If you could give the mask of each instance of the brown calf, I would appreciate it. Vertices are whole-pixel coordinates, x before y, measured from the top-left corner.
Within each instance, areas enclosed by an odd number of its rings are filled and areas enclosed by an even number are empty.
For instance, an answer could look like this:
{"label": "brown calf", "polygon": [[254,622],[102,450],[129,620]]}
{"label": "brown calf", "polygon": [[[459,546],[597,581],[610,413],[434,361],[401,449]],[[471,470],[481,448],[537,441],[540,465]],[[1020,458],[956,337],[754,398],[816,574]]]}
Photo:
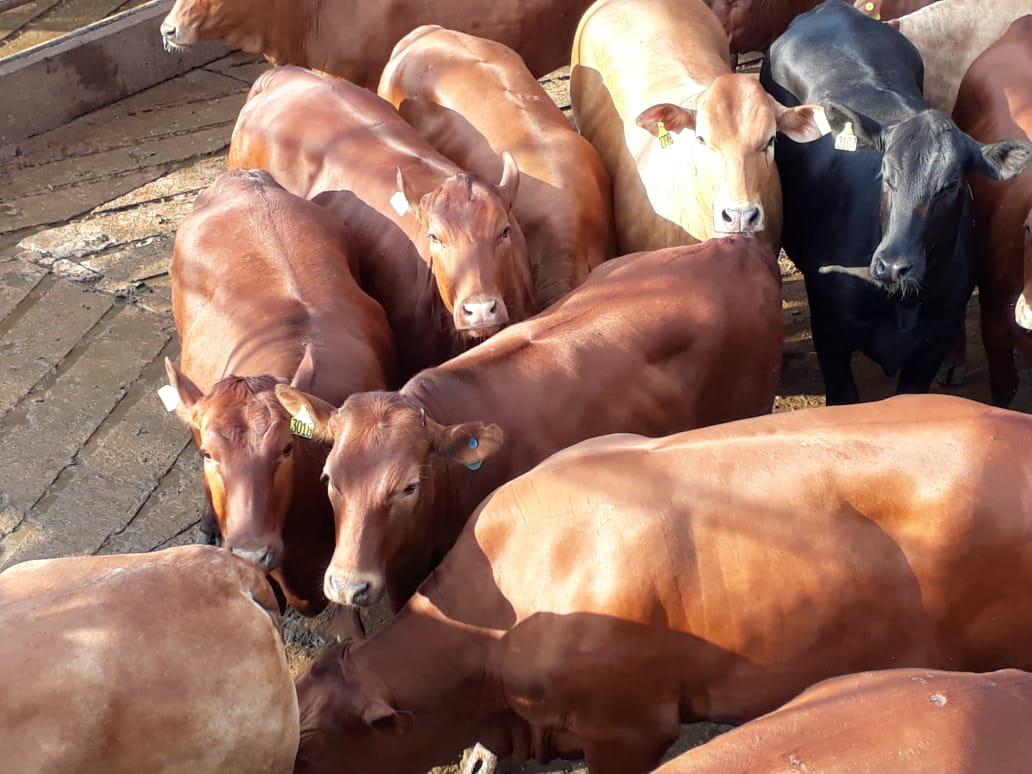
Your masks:
{"label": "brown calf", "polygon": [[1024,771],[1032,760],[1032,737],[1027,732],[1027,720],[1032,712],[1032,674],[1012,669],[983,674],[904,669],[851,675],[827,680],[809,689],[782,708],[689,751],[658,769],[655,774],[722,774],[747,771],[751,774],[780,774],[791,771],[845,774],[884,774],[895,771],[911,774],[995,774]]}
{"label": "brown calf", "polygon": [[612,194],[609,177],[593,147],[573,129],[515,52],[502,44],[434,26],[418,28],[400,41],[380,81],[379,94],[396,106],[403,117],[437,149],[461,167],[485,179],[495,179],[503,167],[499,149],[510,150],[521,171],[520,187],[512,208],[527,240],[528,255],[534,271],[536,300],[541,309],[583,282],[592,268],[613,255]]}
{"label": "brown calf", "polygon": [[[1026,172],[1005,183],[991,182],[981,175],[970,175],[981,258],[976,263],[982,321],[982,337],[988,357],[992,394],[995,404],[1007,406],[1018,389],[1018,376],[1014,361],[1015,345],[1032,354],[1032,343],[1025,329],[1030,327],[1026,304],[1016,307],[1023,288],[1026,262],[1032,261],[1029,233],[1029,219],[1032,215],[1032,172]],[[954,117],[958,126],[981,143],[1032,139],[1032,16],[1026,16],[1013,24],[1003,38],[988,48],[973,62],[960,86]]]}
{"label": "brown calf", "polygon": [[287,189],[327,207],[347,225],[359,261],[363,286],[383,305],[396,338],[403,370],[407,375],[452,356],[511,322],[517,322],[535,312],[531,274],[523,235],[510,210],[519,185],[519,170],[506,153],[500,185],[494,186],[468,174],[436,151],[408,125],[386,101],[355,85],[288,66],[265,73],[255,83],[234,129],[229,158],[230,168],[253,167],[268,170]]}
{"label": "brown calf", "polygon": [[279,609],[272,588],[260,571],[224,550],[190,545],[147,554],[66,558],[20,563],[0,573],[0,742],[4,772],[49,772],[53,774],[128,774],[140,772],[244,772],[251,774],[285,774],[291,770],[299,739],[297,702],[279,631]]}
{"label": "brown calf", "polygon": [[317,435],[334,442],[326,467],[330,494],[337,516],[337,548],[326,575],[325,590],[330,599],[345,604],[372,605],[385,590],[394,608],[400,607],[453,543],[467,518],[485,495],[556,451],[592,436],[619,431],[658,435],[769,412],[778,381],[781,347],[780,280],[773,254],[756,240],[735,238],[613,260],[595,269],[586,283],[546,311],[461,356],[413,377],[399,392],[354,395],[339,408],[283,386],[276,393],[291,414],[303,407],[313,416]]}
{"label": "brown calf", "polygon": [[501,757],[546,759],[585,752],[591,774],[637,774],[655,767],[686,721],[740,722],[773,710],[819,680],[865,670],[912,666],[978,671],[1032,667],[1032,460],[1027,453],[1032,417],[952,397],[908,396],[877,403],[789,412],[652,440],[627,434],[596,438],[559,453],[487,497],[439,568],[384,630],[362,643],[330,648],[298,683],[302,736],[297,772],[425,772],[477,740]]}
{"label": "brown calf", "polygon": [[571,96],[578,127],[598,151],[613,180],[618,253],[695,243],[722,234],[753,234],[777,251],[780,247],[782,220],[781,186],[774,160],[775,135],[779,130],[797,142],[813,141],[829,131],[820,106],[783,107],[767,94],[753,75],[731,73],[727,39],[715,16],[701,0],[598,0],[583,18],[574,44]]}
{"label": "brown calf", "polygon": [[321,578],[333,549],[332,512],[319,478],[327,451],[318,442],[291,435],[288,416],[275,398],[274,387],[287,383],[341,403],[352,393],[389,386],[395,378],[394,348],[383,310],[359,289],[352,274],[346,229],[328,212],[285,191],[265,172],[245,171],[225,174],[198,198],[193,211],[177,232],[172,269],[172,293],[175,319],[182,349],[181,370],[166,361],[170,381],[179,396],[178,415],[188,424],[204,463],[205,490],[227,547],[273,574],[293,606],[310,615],[326,607]]}
{"label": "brown calf", "polygon": [[177,0],[160,27],[167,48],[176,49],[202,40],[217,39],[234,48],[262,54],[273,63],[299,65],[334,74],[373,90],[396,42],[418,25],[437,24],[494,39],[516,50],[537,77],[568,63],[570,45],[578,20],[592,0],[493,0],[488,4],[481,0],[378,0],[374,3],[346,0]]}

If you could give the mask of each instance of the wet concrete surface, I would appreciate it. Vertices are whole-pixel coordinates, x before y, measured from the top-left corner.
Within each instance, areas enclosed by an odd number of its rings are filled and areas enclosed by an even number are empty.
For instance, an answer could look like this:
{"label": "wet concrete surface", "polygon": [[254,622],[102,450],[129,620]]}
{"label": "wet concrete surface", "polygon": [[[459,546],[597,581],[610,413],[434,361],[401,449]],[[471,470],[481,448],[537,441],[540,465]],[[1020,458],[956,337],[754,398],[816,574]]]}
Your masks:
{"label": "wet concrete surface", "polygon": [[[202,503],[198,458],[184,426],[165,413],[155,393],[164,382],[163,358],[179,354],[171,317],[168,271],[174,230],[189,211],[196,195],[222,172],[231,128],[251,82],[267,65],[237,53],[8,149],[0,159],[0,569],[21,560],[62,555],[146,551],[194,541]],[[787,260],[782,261],[786,334],[783,388],[775,408],[782,411],[823,404],[821,379],[812,346],[803,282]],[[298,670],[331,635],[327,616],[309,622],[291,613],[284,628],[293,670]],[[983,401],[989,397],[985,358],[977,336],[977,299],[969,316],[969,371],[960,393]],[[873,399],[890,395],[893,385],[871,363],[857,363],[863,397]],[[545,87],[568,114],[568,79],[561,71]],[[1025,362],[1016,409],[1032,410],[1032,374]],[[679,749],[720,731],[715,725],[688,726]],[[581,771],[575,763],[546,766],[500,767],[504,771]]]}

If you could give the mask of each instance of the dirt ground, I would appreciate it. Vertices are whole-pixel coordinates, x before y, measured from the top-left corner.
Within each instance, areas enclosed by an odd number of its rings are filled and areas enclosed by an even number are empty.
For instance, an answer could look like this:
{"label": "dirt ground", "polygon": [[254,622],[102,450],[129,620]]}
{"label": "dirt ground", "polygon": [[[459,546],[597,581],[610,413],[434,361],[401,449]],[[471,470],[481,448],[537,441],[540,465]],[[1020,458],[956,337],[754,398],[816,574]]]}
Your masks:
{"label": "dirt ground", "polygon": [[[164,412],[155,392],[164,382],[163,357],[177,358],[178,348],[171,317],[168,270],[173,233],[199,192],[222,172],[231,128],[251,81],[267,66],[238,53],[164,83],[49,132],[0,150],[0,569],[23,560],[64,555],[147,551],[194,541],[201,503],[200,464],[184,427]],[[785,339],[784,379],[776,411],[822,405],[821,380],[809,333],[809,320],[802,278],[783,259]],[[285,629],[293,668],[301,668],[314,648],[325,642],[326,623],[289,617]],[[969,313],[969,373],[959,394],[987,401],[988,385],[984,354],[978,336],[976,299]],[[862,395],[870,400],[890,395],[893,386],[872,364],[863,361],[858,368]],[[1024,362],[1021,388],[1014,408],[1032,410],[1032,373]],[[561,72],[545,82],[560,107],[568,107],[567,79]],[[687,728],[681,745],[702,741],[720,728],[701,723]],[[501,769],[509,771],[571,771],[573,763]]]}

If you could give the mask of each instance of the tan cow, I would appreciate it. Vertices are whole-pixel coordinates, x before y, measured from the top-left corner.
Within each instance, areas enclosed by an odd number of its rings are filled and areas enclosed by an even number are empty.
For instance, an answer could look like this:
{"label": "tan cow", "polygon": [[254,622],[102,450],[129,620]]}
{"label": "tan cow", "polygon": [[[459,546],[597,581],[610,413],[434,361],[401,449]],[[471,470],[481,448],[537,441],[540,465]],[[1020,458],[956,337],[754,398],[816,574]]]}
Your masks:
{"label": "tan cow", "polygon": [[774,709],[819,680],[864,670],[911,667],[980,671],[1032,665],[1032,494],[1031,417],[948,396],[906,396],[875,403],[783,413],[657,439],[622,434],[593,439],[561,452],[487,497],[439,568],[384,630],[360,644],[331,647],[298,682],[302,735],[297,772],[426,772],[477,739],[498,756],[544,760],[585,752],[591,774],[635,774],[655,767],[686,721],[742,722]]}
{"label": "tan cow", "polygon": [[782,332],[779,274],[773,254],[756,239],[730,238],[608,261],[593,272],[586,283],[538,316],[506,330],[481,346],[411,379],[399,392],[354,395],[339,408],[284,386],[276,391],[287,410],[296,414],[303,406],[314,419],[317,436],[334,442],[325,468],[337,517],[337,548],[326,575],[325,594],[341,604],[373,605],[385,591],[396,610],[452,545],[470,513],[487,493],[559,450],[586,438],[614,431],[659,435],[769,412],[779,379]]}
{"label": "tan cow", "polygon": [[767,94],[754,76],[732,73],[727,38],[714,13],[700,0],[598,0],[583,17],[574,43],[571,94],[577,125],[598,151],[613,180],[618,252],[622,253],[692,243],[722,234],[757,234],[776,251],[780,245],[782,221],[781,188],[774,161],[775,134],[778,130],[799,143],[814,140],[829,132],[821,107],[806,105],[786,109]]}
{"label": "tan cow", "polygon": [[524,236],[510,210],[519,186],[519,169],[506,153],[499,186],[470,175],[435,150],[383,99],[348,82],[322,77],[298,68],[286,67],[267,72],[257,79],[234,128],[229,155],[229,168],[265,168],[288,190],[331,209],[348,227],[365,289],[383,305],[394,333],[403,370],[407,375],[447,359],[511,322],[518,322],[536,311]]}
{"label": "tan cow", "polygon": [[274,396],[275,385],[289,383],[329,400],[342,402],[351,394],[394,384],[396,368],[393,341],[383,310],[356,284],[346,230],[329,212],[282,189],[266,172],[250,171],[226,173],[197,198],[193,212],[177,232],[172,268],[172,293],[175,321],[181,344],[181,368],[166,360],[169,379],[177,397],[179,416],[190,428],[203,461],[205,491],[226,547],[273,573],[293,607],[313,616],[328,604],[322,593],[322,577],[334,546],[332,512],[319,478],[327,450],[317,442],[291,434],[289,419]]}
{"label": "tan cow", "polygon": [[928,105],[949,115],[953,111],[961,81],[974,59],[989,46],[1003,36],[1011,24],[1020,17],[1032,11],[1031,0],[942,0],[889,23],[905,35],[917,48],[924,62],[924,96]]}
{"label": "tan cow", "polygon": [[584,281],[592,268],[613,255],[612,192],[609,177],[595,149],[573,129],[516,53],[502,44],[434,26],[418,28],[399,42],[381,80],[379,91],[435,148],[463,168],[484,179],[496,179],[502,169],[501,150],[510,150],[522,174],[513,210],[526,238],[529,258],[535,274],[536,301],[541,309]]}
{"label": "tan cow", "polygon": [[374,90],[394,45],[415,27],[434,23],[498,41],[518,51],[536,77],[567,64],[575,26],[592,0],[448,0],[303,0],[177,0],[159,28],[167,49],[177,49],[202,40],[215,39],[252,53],[261,53],[272,63],[299,65],[330,73]]}
{"label": "tan cow", "polygon": [[64,558],[20,563],[0,573],[0,766],[5,772],[46,772],[50,774],[114,774],[223,772],[265,774],[290,772],[299,742],[298,706],[279,630],[279,610],[273,589],[259,570],[225,550],[204,546],[187,546],[146,554]]}
{"label": "tan cow", "polygon": [[685,753],[657,770],[654,774],[726,774],[737,771],[752,774],[784,774],[790,771],[847,774],[885,774],[904,771],[908,774],[996,774],[1026,771],[1032,758],[1032,736],[1028,732],[1028,719],[1032,714],[1032,675],[1012,668],[985,674],[902,669],[852,675],[827,680],[809,689],[782,708]]}

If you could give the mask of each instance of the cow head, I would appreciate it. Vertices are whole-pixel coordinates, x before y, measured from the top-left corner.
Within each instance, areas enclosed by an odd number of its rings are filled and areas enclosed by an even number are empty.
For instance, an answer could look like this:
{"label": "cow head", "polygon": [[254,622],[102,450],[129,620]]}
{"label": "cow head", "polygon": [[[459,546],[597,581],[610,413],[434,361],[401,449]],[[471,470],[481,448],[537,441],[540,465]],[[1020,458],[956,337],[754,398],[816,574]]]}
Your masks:
{"label": "cow head", "polygon": [[[269,4],[244,0],[177,0],[160,25],[160,32],[166,50],[177,50],[205,39],[220,39],[233,48],[239,48],[252,53],[261,53],[266,45],[265,37],[277,27],[281,28],[287,20]],[[270,13],[276,14],[270,19]]]}
{"label": "cow head", "polygon": [[508,322],[521,320],[531,312],[532,278],[524,237],[511,211],[519,183],[519,171],[511,155],[506,152],[503,156],[504,167],[500,185],[493,186],[464,173],[455,175],[432,191],[418,191],[399,168],[397,175],[398,187],[409,209],[425,228],[428,242],[426,254],[441,300],[453,318],[455,329],[473,338],[482,338],[492,335]]}
{"label": "cow head", "polygon": [[935,267],[929,266],[929,257],[936,254],[950,255],[957,238],[958,227],[970,201],[970,192],[964,180],[966,173],[980,173],[994,180],[1007,180],[1020,173],[1032,160],[1032,143],[1008,140],[983,146],[961,131],[948,116],[936,110],[925,110],[895,125],[884,126],[840,104],[828,103],[824,108],[835,135],[855,135],[857,147],[873,149],[881,154],[881,212],[882,238],[873,255],[870,270],[871,276],[890,292],[904,296],[918,294]]}
{"label": "cow head", "polygon": [[310,666],[296,681],[300,722],[300,743],[295,772],[326,771],[339,765],[341,751],[347,751],[348,767],[357,770],[379,770],[384,759],[365,760],[361,755],[363,751],[375,753],[376,743],[396,745],[398,737],[408,734],[413,726],[413,713],[395,709],[390,690],[381,678],[370,670],[357,668],[350,656],[350,642],[328,646],[318,654]]}
{"label": "cow head", "polygon": [[719,77],[688,105],[660,104],[646,109],[637,117],[637,124],[655,136],[671,155],[671,161],[687,156],[695,172],[695,179],[684,183],[694,187],[704,210],[713,213],[712,230],[714,235],[751,234],[763,231],[766,225],[766,215],[762,202],[776,172],[774,161],[775,132],[781,131],[796,142],[807,142],[818,139],[829,131],[820,107],[809,104],[787,109],[767,94],[756,78],[746,75],[727,74]]}
{"label": "cow head", "polygon": [[461,472],[468,476],[500,447],[503,433],[497,425],[471,422],[448,426],[441,425],[416,404],[399,393],[374,392],[351,395],[340,409],[300,391],[283,385],[276,388],[276,396],[292,416],[305,408],[314,421],[316,437],[333,444],[324,471],[336,524],[336,547],[324,579],[324,592],[329,599],[340,604],[367,606],[375,604],[384,594],[386,578],[392,567],[405,560],[427,564],[435,539],[430,511],[434,506],[435,491],[448,465],[466,466]]}
{"label": "cow head", "polygon": [[[278,568],[283,560],[283,524],[293,496],[294,467],[298,455],[296,439],[291,435],[288,416],[276,398],[274,390],[279,380],[269,376],[245,377],[228,376],[216,383],[206,395],[167,358],[166,369],[170,384],[179,396],[178,414],[190,427],[203,461],[204,484],[226,547],[269,573]],[[311,352],[307,351],[293,378],[292,385],[310,390],[314,375]]]}
{"label": "cow head", "polygon": [[1032,334],[1032,307],[1030,303],[1032,299],[1032,212],[1031,210],[1024,224],[1024,283],[1023,290],[1016,304],[1015,315],[1016,322],[1024,329]]}

